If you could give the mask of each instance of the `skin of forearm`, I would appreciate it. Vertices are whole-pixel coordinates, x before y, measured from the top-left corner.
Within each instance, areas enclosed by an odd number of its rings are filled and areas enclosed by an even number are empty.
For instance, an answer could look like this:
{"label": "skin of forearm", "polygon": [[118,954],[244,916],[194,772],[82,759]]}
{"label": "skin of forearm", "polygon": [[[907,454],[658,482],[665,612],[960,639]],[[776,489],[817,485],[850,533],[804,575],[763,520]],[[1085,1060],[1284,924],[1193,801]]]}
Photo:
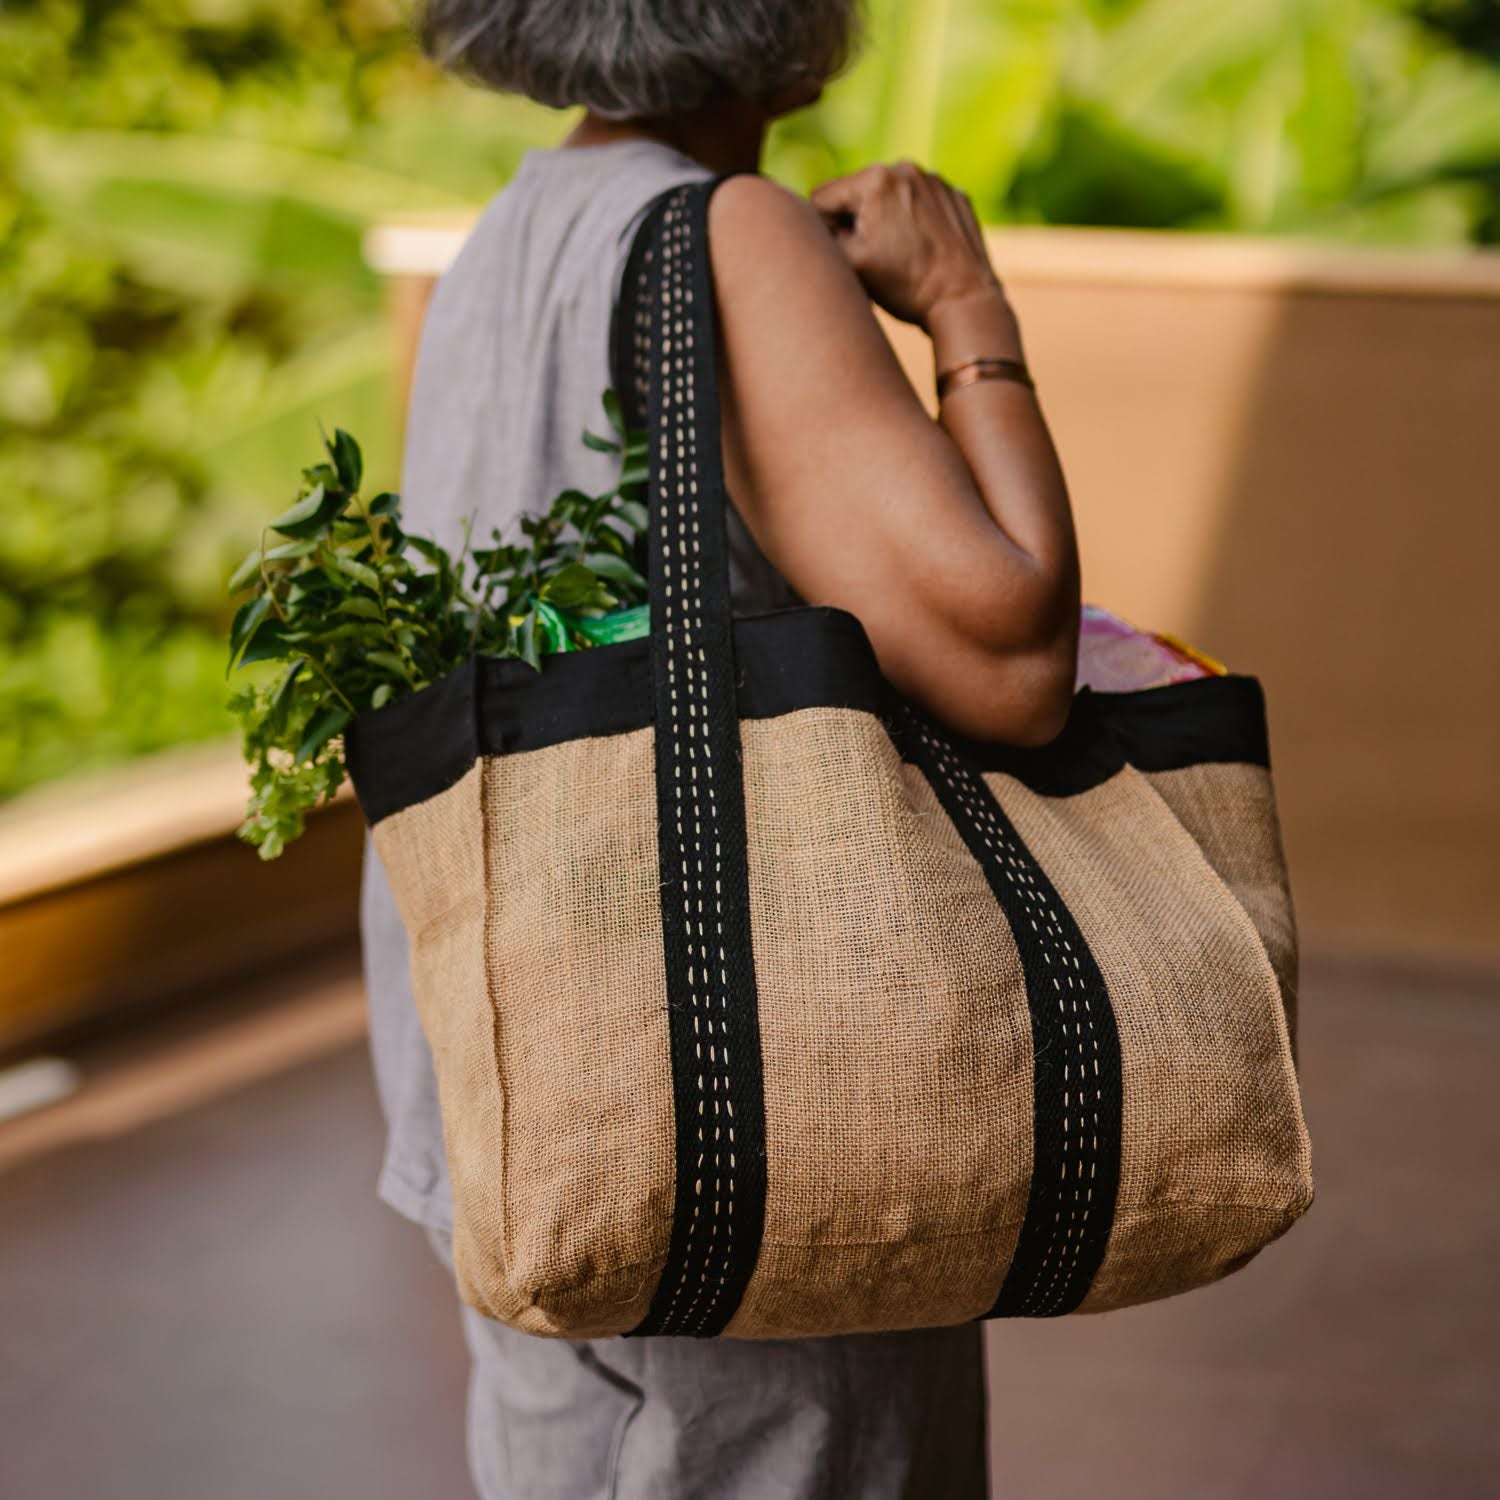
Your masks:
{"label": "skin of forearm", "polygon": [[[1078,593],[1077,547],[1066,485],[1051,437],[1034,392],[1019,382],[987,378],[952,391],[942,404],[939,421],[965,460],[981,498],[994,523],[1021,556],[1016,559],[1063,611],[1075,607]],[[979,356],[1025,360],[1017,318],[999,286],[937,304],[926,319],[938,371]]]}

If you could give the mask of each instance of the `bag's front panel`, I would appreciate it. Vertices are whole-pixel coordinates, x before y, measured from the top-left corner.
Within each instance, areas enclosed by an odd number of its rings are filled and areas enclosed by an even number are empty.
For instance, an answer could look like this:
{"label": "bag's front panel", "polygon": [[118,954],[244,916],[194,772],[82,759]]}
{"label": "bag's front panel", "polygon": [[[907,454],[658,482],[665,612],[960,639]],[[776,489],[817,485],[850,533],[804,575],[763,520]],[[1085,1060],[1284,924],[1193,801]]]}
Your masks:
{"label": "bag's front panel", "polygon": [[595,1336],[627,1331],[643,1318],[667,1249],[674,1185],[672,1084],[659,897],[652,731],[582,739],[484,761],[483,823],[488,899],[484,946],[496,1019],[493,1061],[507,1102],[503,1140],[490,1140],[487,1170],[503,1184],[502,1250],[507,1279],[528,1313],[514,1322],[530,1331]]}
{"label": "bag's front panel", "polygon": [[1288,1028],[1295,1056],[1298,949],[1295,920],[1270,772],[1264,766],[1236,763],[1209,763],[1147,774],[1147,779],[1202,850],[1207,860],[1242,905],[1261,938],[1281,988]]}
{"label": "bag's front panel", "polygon": [[983,1315],[994,1299],[1027,1207],[1033,1107],[1031,1038],[1024,982],[1011,931],[982,873],[917,767],[902,761],[878,718],[853,709],[817,708],[741,723],[752,920],[764,1079],[767,1194],[761,1254],[729,1335],[761,1337],[950,1324]]}
{"label": "bag's front panel", "polygon": [[1116,1210],[1106,1255],[1081,1309],[1101,1310],[1185,1290],[1236,1268],[1289,1225],[1311,1199],[1310,1161],[1277,980],[1249,918],[1181,825],[1135,770],[1127,768],[1102,785],[1068,798],[1044,798],[1002,774],[985,778],[1072,912],[1107,983],[1119,1037],[1123,1101],[1121,1160]]}

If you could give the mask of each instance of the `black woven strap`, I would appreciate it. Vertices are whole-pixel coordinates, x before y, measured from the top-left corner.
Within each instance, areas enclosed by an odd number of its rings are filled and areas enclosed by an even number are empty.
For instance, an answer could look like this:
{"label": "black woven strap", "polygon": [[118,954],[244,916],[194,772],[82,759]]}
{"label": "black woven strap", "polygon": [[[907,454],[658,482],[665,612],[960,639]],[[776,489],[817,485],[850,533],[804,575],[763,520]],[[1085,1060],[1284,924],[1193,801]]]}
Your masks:
{"label": "black woven strap", "polygon": [[674,1217],[667,1260],[648,1314],[636,1334],[720,1334],[738,1307],[760,1251],[766,1188],[764,1113],[757,996],[750,923],[745,826],[715,356],[716,330],[707,237],[707,205],[714,183],[698,183],[670,191],[648,214],[627,263],[615,328],[629,350],[617,349],[616,369],[645,379],[650,453],[649,577],[661,908],[674,1083],[676,1166]]}
{"label": "black woven strap", "polygon": [[1007,1273],[987,1317],[1060,1315],[1077,1309],[1104,1257],[1113,1223],[1120,1168],[1122,1112],[1121,1056],[1115,1017],[1104,977],[1075,919],[981,774],[936,722],[912,705],[906,705],[894,730],[905,754],[918,765],[983,871],[1013,934],[1026,985],[1033,1051],[1033,1162],[1027,1209]]}

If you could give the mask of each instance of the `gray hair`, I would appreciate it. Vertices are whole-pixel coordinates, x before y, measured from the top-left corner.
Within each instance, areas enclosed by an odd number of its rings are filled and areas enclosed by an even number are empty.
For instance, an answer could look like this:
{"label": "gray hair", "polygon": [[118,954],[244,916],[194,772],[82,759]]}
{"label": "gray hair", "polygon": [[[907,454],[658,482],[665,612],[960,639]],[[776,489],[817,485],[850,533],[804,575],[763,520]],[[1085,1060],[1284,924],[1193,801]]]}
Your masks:
{"label": "gray hair", "polygon": [[501,91],[523,94],[552,107],[582,106],[607,119],[678,113],[720,96],[767,102],[797,86],[833,76],[849,58],[858,28],[859,0],[425,0],[418,27],[423,47],[440,65]]}

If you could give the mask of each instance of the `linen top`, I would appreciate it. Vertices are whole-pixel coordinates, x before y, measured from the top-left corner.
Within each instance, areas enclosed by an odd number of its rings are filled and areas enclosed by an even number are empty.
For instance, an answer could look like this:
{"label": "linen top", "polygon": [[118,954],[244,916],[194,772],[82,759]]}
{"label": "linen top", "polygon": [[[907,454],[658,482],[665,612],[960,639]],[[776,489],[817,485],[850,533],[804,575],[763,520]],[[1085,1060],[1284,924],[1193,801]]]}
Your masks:
{"label": "linen top", "polygon": [[[671,186],[710,175],[695,161],[655,141],[626,140],[597,146],[533,150],[524,156],[511,182],[493,198],[433,294],[422,330],[408,415],[402,485],[404,526],[458,552],[466,516],[480,545],[496,526],[511,541],[522,510],[543,511],[563,488],[602,492],[617,474],[617,458],[587,449],[580,440],[585,427],[607,432],[600,396],[609,384],[609,325],[631,237],[650,201]],[[432,1059],[418,1020],[410,981],[406,935],[372,841],[367,836],[360,906],[361,937],[376,1085],[389,1136],[377,1190],[390,1206],[418,1223],[451,1233],[452,1208]],[[730,504],[726,512],[733,606],[741,614],[789,607],[803,602],[764,556]]]}

